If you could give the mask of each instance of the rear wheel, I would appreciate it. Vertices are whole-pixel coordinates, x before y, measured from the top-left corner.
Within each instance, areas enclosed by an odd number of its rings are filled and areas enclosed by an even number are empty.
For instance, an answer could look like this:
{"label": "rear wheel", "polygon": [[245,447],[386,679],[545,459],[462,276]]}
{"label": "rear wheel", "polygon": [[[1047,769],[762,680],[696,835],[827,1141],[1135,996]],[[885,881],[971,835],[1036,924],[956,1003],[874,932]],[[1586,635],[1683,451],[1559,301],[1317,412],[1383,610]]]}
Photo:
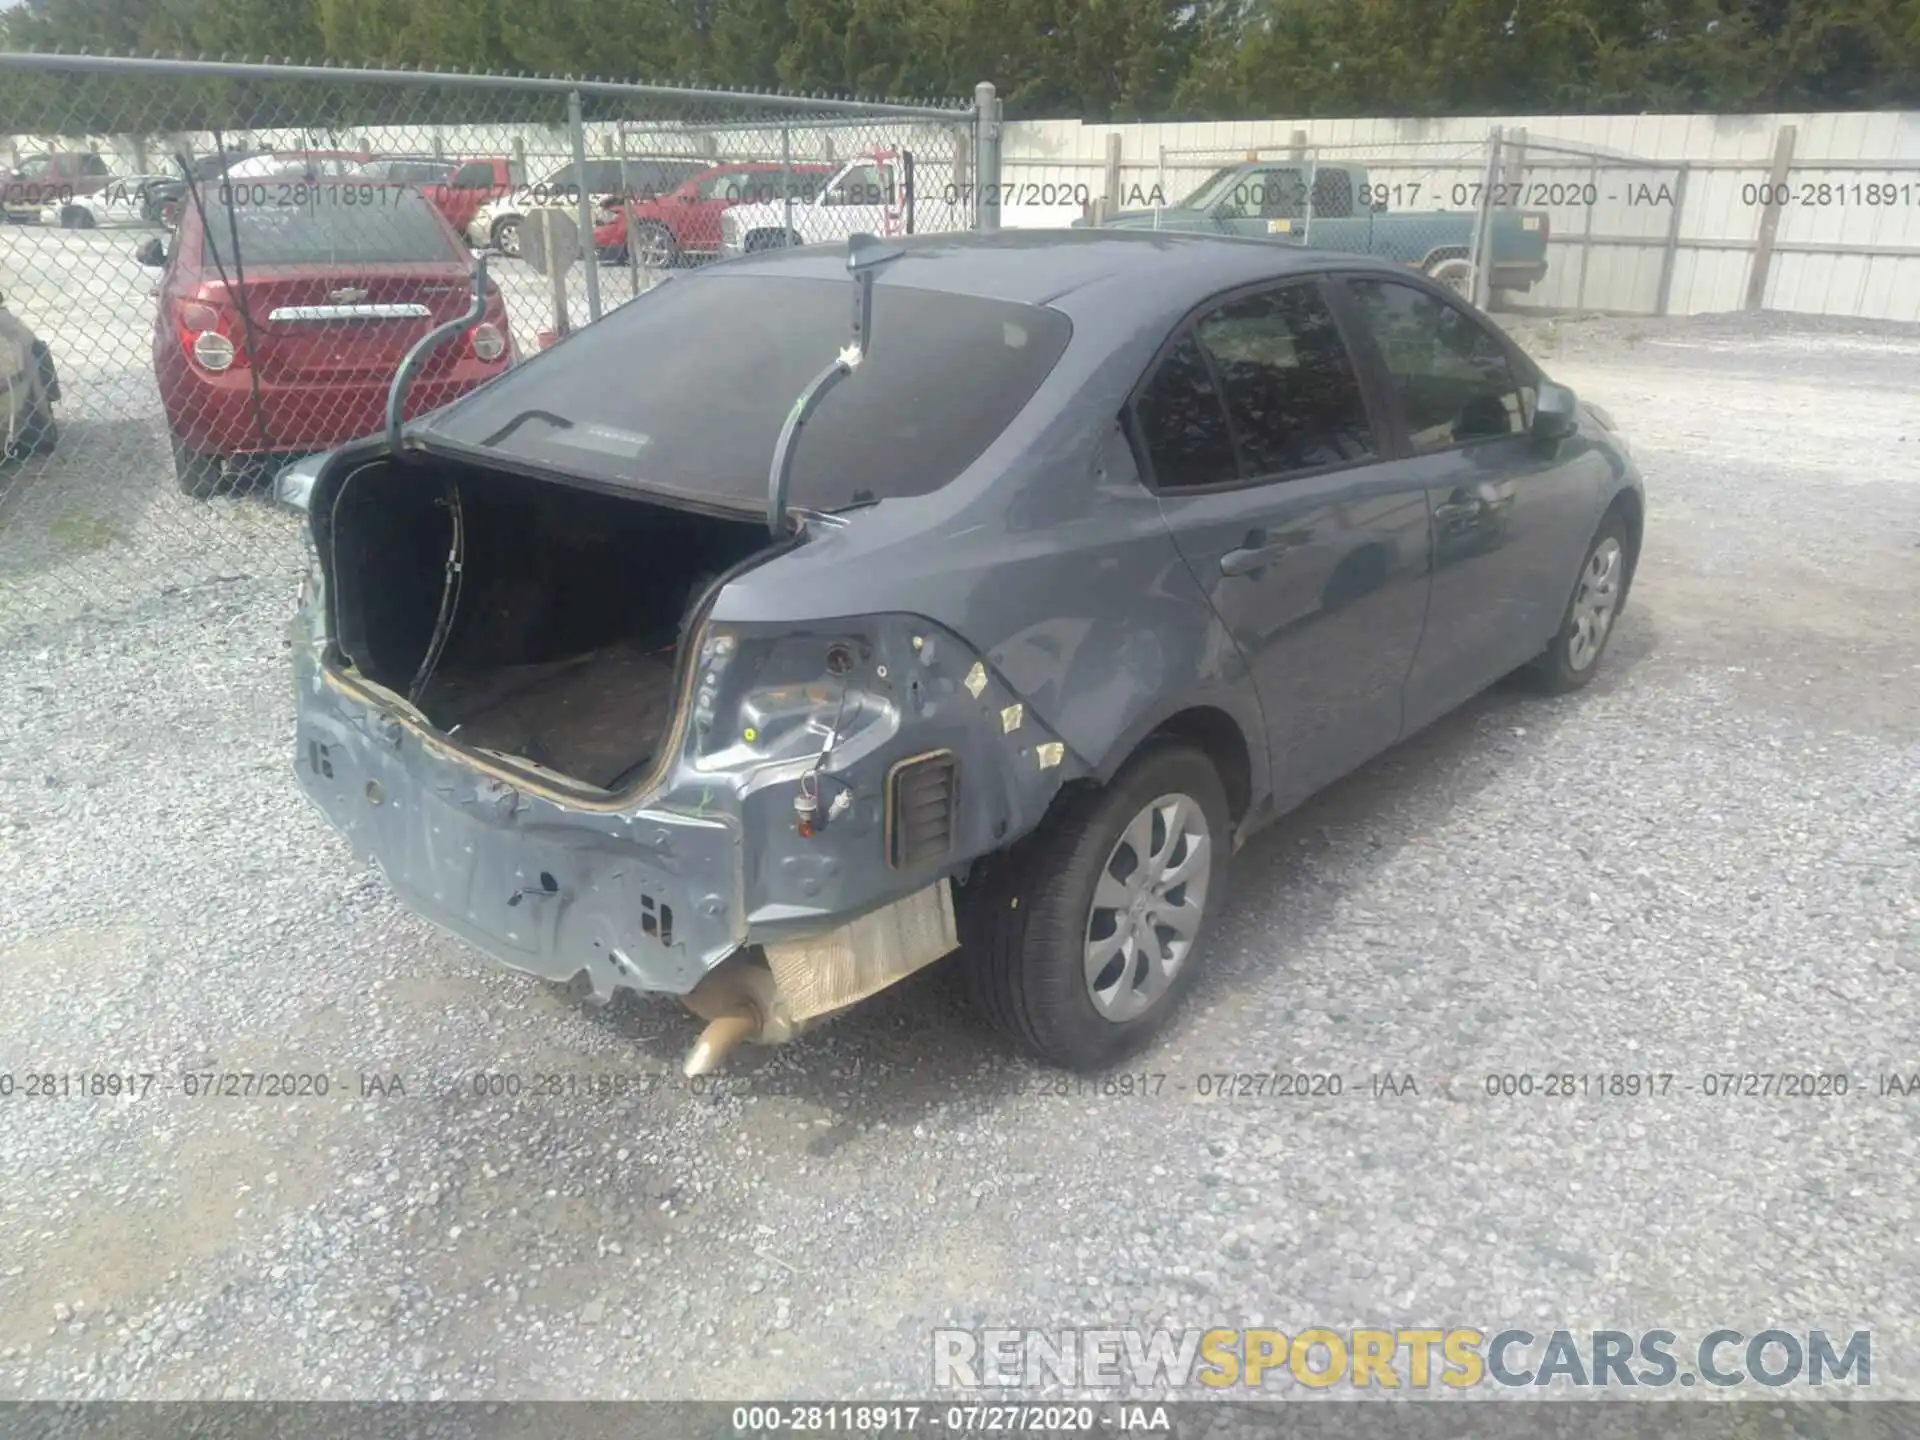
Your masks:
{"label": "rear wheel", "polygon": [[490,234],[493,246],[502,256],[517,257],[521,254],[521,219],[517,217],[503,217],[493,223]]}
{"label": "rear wheel", "polygon": [[1470,303],[1473,299],[1474,281],[1474,267],[1467,257],[1450,257],[1429,263],[1426,274]]}
{"label": "rear wheel", "polygon": [[680,245],[670,228],[656,222],[648,221],[634,226],[632,243],[642,266],[651,269],[666,269],[672,267],[680,258]]}
{"label": "rear wheel", "polygon": [[1561,627],[1545,651],[1528,668],[1527,675],[1539,689],[1551,694],[1567,693],[1585,686],[1596,672],[1624,600],[1632,558],[1626,525],[1617,511],[1607,515],[1585,553]]}
{"label": "rear wheel", "polygon": [[225,479],[222,457],[194,450],[175,435],[172,439],[173,459],[177,485],[182,493],[194,499],[208,499],[221,492]]}
{"label": "rear wheel", "polygon": [[967,888],[962,905],[965,973],[976,1005],[997,1028],[1043,1060],[1075,1071],[1104,1069],[1144,1046],[1168,1019],[1191,982],[1210,920],[1223,903],[1231,816],[1222,784],[1212,763],[1192,746],[1169,744],[1142,751],[1103,789],[1080,794],[1002,860],[981,886]]}
{"label": "rear wheel", "polygon": [[62,208],[59,218],[61,229],[87,229],[94,228],[94,216],[82,206],[69,205]]}

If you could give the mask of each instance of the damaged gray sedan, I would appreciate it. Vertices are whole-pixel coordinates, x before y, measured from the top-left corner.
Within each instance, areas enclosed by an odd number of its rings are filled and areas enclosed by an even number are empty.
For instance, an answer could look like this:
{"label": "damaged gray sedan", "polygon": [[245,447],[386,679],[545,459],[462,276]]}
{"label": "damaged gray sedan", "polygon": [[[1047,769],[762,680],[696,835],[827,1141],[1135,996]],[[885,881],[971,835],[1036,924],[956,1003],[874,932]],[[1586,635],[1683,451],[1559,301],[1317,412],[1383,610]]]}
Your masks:
{"label": "damaged gray sedan", "polygon": [[514,968],[555,981],[675,995],[708,1024],[685,1063],[698,1074],[743,1040],[776,1042],[954,950],[986,1015],[1044,1060],[1083,1070],[1113,1064],[1148,1040],[1193,978],[1237,848],[1264,823],[1509,672],[1525,667],[1550,690],[1578,689],[1597,668],[1641,549],[1643,485],[1610,419],[1549,379],[1482,316],[1424,278],[1381,262],[1194,235],[1085,231],[932,236],[767,253],[676,277],[447,408],[402,426],[399,377],[389,432],[288,472],[281,493],[307,509],[312,562],[294,625],[300,783],[410,907]]}

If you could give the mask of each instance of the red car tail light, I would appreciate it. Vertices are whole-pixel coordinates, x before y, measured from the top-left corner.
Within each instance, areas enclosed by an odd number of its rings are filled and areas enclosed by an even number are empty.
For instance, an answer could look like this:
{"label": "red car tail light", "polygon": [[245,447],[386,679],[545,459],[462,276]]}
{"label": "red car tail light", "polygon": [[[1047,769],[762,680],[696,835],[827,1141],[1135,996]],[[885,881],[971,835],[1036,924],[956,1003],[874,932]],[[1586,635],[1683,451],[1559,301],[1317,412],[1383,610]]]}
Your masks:
{"label": "red car tail light", "polygon": [[500,329],[491,323],[483,321],[469,333],[473,354],[481,361],[491,363],[501,359],[507,352],[507,342]]}
{"label": "red car tail light", "polygon": [[235,339],[238,317],[224,306],[206,301],[189,299],[176,302],[174,312],[177,334],[184,350],[201,368],[214,373],[221,373],[247,361],[244,347]]}

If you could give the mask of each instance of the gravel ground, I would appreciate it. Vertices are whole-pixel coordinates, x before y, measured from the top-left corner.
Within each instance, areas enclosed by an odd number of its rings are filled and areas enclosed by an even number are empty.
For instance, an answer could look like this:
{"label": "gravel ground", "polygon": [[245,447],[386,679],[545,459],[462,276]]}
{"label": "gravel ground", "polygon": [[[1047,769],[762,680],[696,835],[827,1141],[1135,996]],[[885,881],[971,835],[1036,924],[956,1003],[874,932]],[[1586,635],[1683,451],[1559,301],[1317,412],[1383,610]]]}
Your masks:
{"label": "gravel ground", "polygon": [[[280,627],[291,597],[274,567],[177,588],[109,618],[12,627],[0,659],[0,1073],[156,1072],[145,1097],[0,1101],[0,1397],[701,1398],[926,1394],[934,1326],[1436,1326],[1875,1331],[1874,1394],[1920,1396],[1920,1100],[1880,1096],[1878,1076],[1920,1072],[1920,584],[1920,336],[1772,319],[1521,324],[1556,375],[1610,408],[1635,438],[1652,504],[1641,579],[1597,684],[1560,702],[1497,689],[1319,797],[1246,850],[1209,966],[1180,1022],[1139,1064],[1152,1094],[1070,1094],[982,1032],[941,966],[785,1049],[751,1052],[702,1096],[671,1080],[694,1026],[670,1003],[591,1008],[492,965],[400,912],[298,795],[289,771],[292,709]],[[1668,1094],[1636,1100],[1489,1099],[1489,1072],[1671,1072]],[[213,1100],[160,1090],[187,1070],[327,1073],[325,1098]],[[1846,1073],[1846,1098],[1728,1100],[1698,1093],[1710,1071]],[[1273,1069],[1341,1074],[1340,1098],[1203,1099],[1202,1074]],[[476,1072],[626,1077],[644,1093],[477,1096]],[[1377,1076],[1410,1077],[1418,1093],[1376,1094]],[[278,523],[242,505],[233,524]]]}

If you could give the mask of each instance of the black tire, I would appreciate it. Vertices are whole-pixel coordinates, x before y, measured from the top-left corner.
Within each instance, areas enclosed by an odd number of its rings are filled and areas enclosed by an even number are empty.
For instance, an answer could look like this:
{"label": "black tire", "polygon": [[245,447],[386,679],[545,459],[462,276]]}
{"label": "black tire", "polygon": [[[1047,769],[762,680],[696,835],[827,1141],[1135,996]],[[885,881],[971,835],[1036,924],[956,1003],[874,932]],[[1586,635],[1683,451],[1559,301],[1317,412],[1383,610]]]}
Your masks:
{"label": "black tire", "polygon": [[1474,289],[1474,268],[1470,259],[1463,256],[1448,256],[1431,261],[1425,268],[1429,277],[1451,290],[1461,298],[1471,303]]}
{"label": "black tire", "polygon": [[508,215],[495,221],[490,230],[490,238],[493,248],[503,256],[516,257],[521,254],[520,233],[522,218]]}
{"label": "black tire", "polygon": [[632,243],[642,265],[648,268],[663,269],[675,267],[681,259],[681,250],[677,239],[670,228],[657,222],[646,221],[633,226]]}
{"label": "black tire", "polygon": [[750,233],[746,238],[743,247],[744,253],[753,253],[773,249],[788,248],[799,242],[791,233],[778,230],[764,230]]}
{"label": "black tire", "polygon": [[208,499],[222,492],[225,484],[224,468],[220,457],[192,450],[176,435],[172,440],[172,451],[177,485],[182,494],[194,499]]}
{"label": "black tire", "polygon": [[[1637,557],[1623,516],[1616,509],[1607,513],[1585,551],[1575,577],[1562,623],[1548,647],[1522,671],[1532,687],[1546,694],[1565,694],[1585,687],[1597,672],[1625,604]],[[1587,602],[1594,589],[1596,557],[1607,553],[1610,546],[1614,557],[1612,599],[1596,645],[1591,644],[1593,607]],[[1583,606],[1588,618],[1588,643],[1581,644]]]}
{"label": "black tire", "polygon": [[51,454],[59,443],[59,429],[52,402],[42,387],[36,386],[34,404],[23,421],[17,443],[18,451],[23,454]]}
{"label": "black tire", "polygon": [[[974,1004],[994,1027],[1046,1063],[1081,1072],[1106,1069],[1147,1044],[1177,1008],[1197,970],[1212,923],[1224,904],[1231,843],[1229,806],[1218,772],[1203,753],[1185,744],[1165,742],[1141,751],[1103,788],[1075,794],[1035,832],[1000,858],[988,875],[961,891],[962,966]],[[1210,873],[1194,938],[1167,985],[1142,1012],[1125,1020],[1109,1020],[1096,1009],[1086,974],[1085,955],[1097,884],[1130,823],[1159,796],[1184,795],[1195,801],[1205,821]]]}

